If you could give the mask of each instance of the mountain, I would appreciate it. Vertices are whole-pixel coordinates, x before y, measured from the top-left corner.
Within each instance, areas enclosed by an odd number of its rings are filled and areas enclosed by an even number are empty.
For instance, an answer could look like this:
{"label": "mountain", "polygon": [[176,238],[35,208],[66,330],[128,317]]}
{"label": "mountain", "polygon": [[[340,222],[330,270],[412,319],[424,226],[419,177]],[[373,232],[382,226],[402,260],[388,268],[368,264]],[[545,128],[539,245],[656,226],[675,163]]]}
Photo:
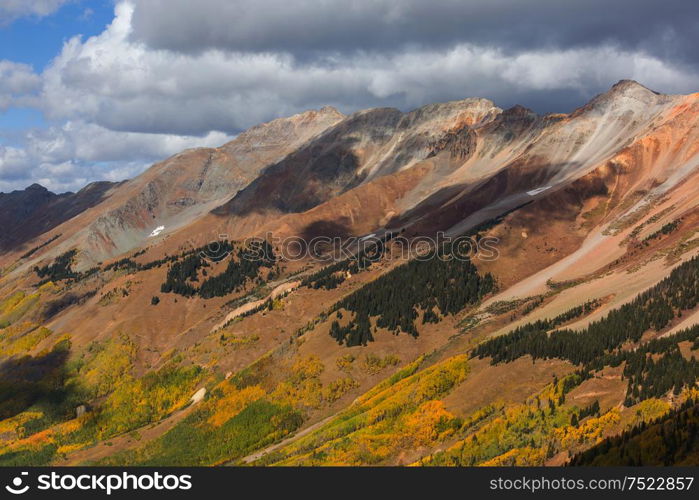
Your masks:
{"label": "mountain", "polygon": [[[187,150],[152,166],[140,176],[120,184],[94,184],[75,194],[55,195],[37,186],[0,197],[2,223],[11,227],[0,251],[0,372],[8,375],[0,385],[0,464],[315,465],[556,465],[587,460],[620,461],[620,453],[607,453],[600,443],[655,434],[641,431],[683,412],[696,398],[699,305],[699,95],[662,95],[632,81],[622,81],[572,113],[540,115],[520,105],[503,110],[487,99],[474,98],[425,106],[409,112],[383,107],[344,115],[329,106],[256,126],[221,147]],[[696,453],[677,452],[678,460],[691,461]]]}
{"label": "mountain", "polygon": [[327,107],[320,110],[307,112],[254,127],[219,148],[199,148],[185,151],[153,166],[137,178],[122,183],[94,210],[84,211],[91,206],[85,205],[81,211],[71,211],[61,222],[71,219],[59,233],[72,234],[72,240],[79,243],[86,254],[93,254],[96,261],[115,256],[141,245],[150,233],[159,225],[163,225],[168,231],[186,226],[225,201],[256,177],[260,170],[270,163],[278,160],[300,145],[341,119],[343,115],[333,108]]}
{"label": "mountain", "polygon": [[14,191],[10,193],[0,193],[0,225],[4,228],[0,238],[0,249],[6,251],[18,247],[81,213],[85,210],[103,201],[110,191],[117,184],[106,182],[96,182],[85,187],[77,193],[66,193],[59,195],[52,193],[42,186],[34,184],[22,191]]}

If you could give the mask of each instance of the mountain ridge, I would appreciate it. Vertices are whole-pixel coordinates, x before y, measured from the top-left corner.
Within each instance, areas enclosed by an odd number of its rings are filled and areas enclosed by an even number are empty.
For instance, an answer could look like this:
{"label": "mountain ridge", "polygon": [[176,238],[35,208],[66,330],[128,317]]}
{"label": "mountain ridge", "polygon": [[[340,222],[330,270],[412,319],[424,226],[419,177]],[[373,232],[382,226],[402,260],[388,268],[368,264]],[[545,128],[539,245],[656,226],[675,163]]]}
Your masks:
{"label": "mountain ridge", "polygon": [[[161,161],[136,178],[107,188],[103,197],[71,217],[0,254],[0,372],[17,374],[0,403],[0,463],[26,464],[259,465],[557,465],[596,447],[597,442],[659,419],[696,397],[699,302],[695,288],[699,247],[699,94],[666,97],[624,80],[571,114],[539,115],[521,105],[502,110],[486,99],[469,99],[425,106],[406,113],[390,108],[375,108],[346,116],[329,107],[256,126],[218,148],[195,148]],[[468,259],[456,259],[448,237],[470,242]],[[353,249],[361,241],[376,246],[334,256],[336,241]],[[436,252],[430,260],[408,252],[423,243]],[[46,197],[46,191],[34,186],[28,193]],[[78,406],[89,410],[74,419]]]}

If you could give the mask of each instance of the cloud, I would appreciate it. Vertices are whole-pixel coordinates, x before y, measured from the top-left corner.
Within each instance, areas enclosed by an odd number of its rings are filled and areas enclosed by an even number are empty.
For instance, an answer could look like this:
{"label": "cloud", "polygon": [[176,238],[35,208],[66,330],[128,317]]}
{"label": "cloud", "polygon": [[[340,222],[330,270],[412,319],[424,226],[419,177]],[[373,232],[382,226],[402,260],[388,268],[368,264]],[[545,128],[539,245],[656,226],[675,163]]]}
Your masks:
{"label": "cloud", "polygon": [[83,21],[87,21],[91,19],[94,15],[94,10],[90,8],[85,8],[82,13],[79,17],[79,20]]}
{"label": "cloud", "polygon": [[34,72],[32,68],[28,65],[5,60],[0,60],[0,111],[5,110],[11,106],[25,105],[31,103],[31,97],[41,86],[41,77]]}
{"label": "cloud", "polygon": [[203,137],[125,132],[115,132],[90,123],[69,121],[61,125],[28,132],[23,147],[0,147],[0,191],[22,188],[36,181],[54,191],[78,190],[87,183],[97,180],[119,181],[138,175],[150,164],[189,148],[196,147],[217,147],[232,138],[218,132],[212,132]]}
{"label": "cloud", "polygon": [[[132,38],[133,4],[124,2],[117,6],[115,20],[101,35],[84,40],[76,37],[66,43],[61,53],[43,74],[42,107],[53,120],[82,120],[111,130],[169,134],[199,135],[214,130],[232,134],[265,120],[329,104],[348,112],[371,106],[392,105],[406,109],[431,102],[475,96],[492,98],[499,105],[525,104],[545,100],[552,91],[564,91],[580,102],[603,90],[619,79],[634,78],[662,92],[681,92],[694,90],[697,74],[692,69],[664,61],[644,51],[632,51],[610,44],[591,47],[560,49],[534,49],[511,53],[501,48],[462,42],[448,48],[405,48],[388,53],[358,52],[341,56],[330,54],[306,61],[287,53],[258,53],[209,50],[199,53],[182,53],[152,48]],[[541,111],[570,111],[566,109],[537,109]]]}
{"label": "cloud", "polygon": [[197,0],[134,0],[135,7],[132,37],[154,48],[185,52],[197,52],[213,49],[260,52],[289,52],[297,55],[331,51],[348,52],[358,51],[391,52],[409,46],[438,48],[463,43],[498,47],[506,51],[515,51],[550,48],[580,48],[601,43],[611,43],[628,50],[642,49],[654,55],[664,57],[686,57],[697,63],[699,59],[694,48],[699,40],[699,4],[682,0],[588,0],[582,2],[539,0],[352,0]]}
{"label": "cloud", "polygon": [[161,134],[152,134],[112,131],[91,123],[69,121],[65,124],[31,132],[27,136],[26,149],[32,157],[44,162],[60,162],[74,160],[90,162],[137,161],[142,160],[156,161],[191,147],[217,147],[231,139],[221,132],[211,132],[204,137]]}
{"label": "cloud", "polygon": [[0,3],[0,26],[6,25],[11,23],[15,20],[22,17],[44,17],[56,12],[61,6],[73,0],[3,0]]}
{"label": "cloud", "polygon": [[27,164],[27,154],[23,149],[12,147],[7,147],[0,145],[0,183],[12,181],[23,178],[26,174]]}

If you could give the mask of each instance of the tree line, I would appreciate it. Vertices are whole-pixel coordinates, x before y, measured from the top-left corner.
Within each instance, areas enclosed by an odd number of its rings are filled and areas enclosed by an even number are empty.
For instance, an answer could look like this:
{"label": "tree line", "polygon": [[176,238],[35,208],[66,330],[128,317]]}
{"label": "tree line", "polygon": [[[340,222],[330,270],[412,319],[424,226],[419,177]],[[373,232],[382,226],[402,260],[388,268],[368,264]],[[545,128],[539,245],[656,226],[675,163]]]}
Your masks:
{"label": "tree line", "polygon": [[413,260],[394,269],[362,287],[340,301],[333,307],[333,311],[345,310],[354,313],[348,324],[342,327],[337,320],[332,323],[330,334],[340,343],[348,346],[363,345],[373,340],[370,318],[375,318],[375,328],[384,328],[396,334],[404,332],[415,337],[419,335],[415,322],[422,311],[422,323],[437,323],[443,316],[456,314],[469,304],[474,304],[494,289],[495,283],[491,274],[481,276],[470,260],[451,258],[447,251],[443,251],[437,256],[429,260]]}
{"label": "tree line", "polygon": [[552,331],[564,317],[574,315],[575,311],[571,310],[552,320],[543,320],[520,326],[511,332],[480,344],[473,352],[473,357],[491,357],[493,364],[512,361],[527,354],[536,359],[558,358],[567,360],[588,370],[597,370],[607,366],[617,366],[626,361],[624,375],[630,382],[627,397],[627,405],[650,397],[661,396],[671,390],[677,393],[684,387],[694,385],[699,373],[696,359],[686,359],[679,351],[678,342],[693,341],[696,348],[698,341],[699,327],[690,328],[670,337],[651,341],[632,350],[628,349],[628,344],[639,344],[644,333],[650,330],[658,332],[668,326],[673,319],[681,317],[684,312],[694,309],[699,301],[699,258],[695,257],[674,269],[667,278],[641,294],[631,302],[611,311],[603,318],[591,323],[581,331],[566,329]]}
{"label": "tree line", "polygon": [[385,255],[386,249],[386,243],[395,237],[398,234],[394,232],[389,232],[380,239],[367,242],[367,246],[359,250],[356,255],[351,256],[346,259],[324,267],[318,271],[309,275],[303,279],[301,285],[309,288],[330,290],[335,288],[345,281],[349,275],[354,275],[366,270],[374,263],[378,261]]}
{"label": "tree line", "polygon": [[212,259],[203,251],[191,253],[182,259],[175,262],[169,267],[165,281],[161,286],[161,293],[174,293],[187,297],[197,295],[206,299],[227,295],[242,288],[248,281],[258,277],[261,268],[271,268],[277,260],[272,247],[266,240],[252,242],[245,246],[240,246],[234,253],[234,247],[227,241],[223,243],[226,251],[221,255],[230,259],[228,265],[222,273],[205,278],[197,288],[196,284],[199,280],[200,269],[203,277],[207,275],[205,268],[210,267],[208,261]]}

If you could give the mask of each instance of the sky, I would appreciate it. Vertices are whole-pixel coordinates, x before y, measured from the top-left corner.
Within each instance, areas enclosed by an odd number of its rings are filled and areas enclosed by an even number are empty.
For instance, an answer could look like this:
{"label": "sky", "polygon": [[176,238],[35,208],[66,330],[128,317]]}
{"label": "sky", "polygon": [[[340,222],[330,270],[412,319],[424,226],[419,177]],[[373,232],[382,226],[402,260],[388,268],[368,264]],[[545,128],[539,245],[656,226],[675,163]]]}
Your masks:
{"label": "sky", "polygon": [[257,123],[330,104],[347,113],[374,106],[392,106],[406,111],[430,103],[470,97],[487,97],[504,109],[519,103],[540,113],[571,111],[621,79],[633,79],[663,94],[699,92],[699,3],[682,0],[101,0],[0,0],[0,193],[39,183],[56,192],[75,191],[95,180],[119,181],[139,174],[151,164],[189,147],[217,147]]}

